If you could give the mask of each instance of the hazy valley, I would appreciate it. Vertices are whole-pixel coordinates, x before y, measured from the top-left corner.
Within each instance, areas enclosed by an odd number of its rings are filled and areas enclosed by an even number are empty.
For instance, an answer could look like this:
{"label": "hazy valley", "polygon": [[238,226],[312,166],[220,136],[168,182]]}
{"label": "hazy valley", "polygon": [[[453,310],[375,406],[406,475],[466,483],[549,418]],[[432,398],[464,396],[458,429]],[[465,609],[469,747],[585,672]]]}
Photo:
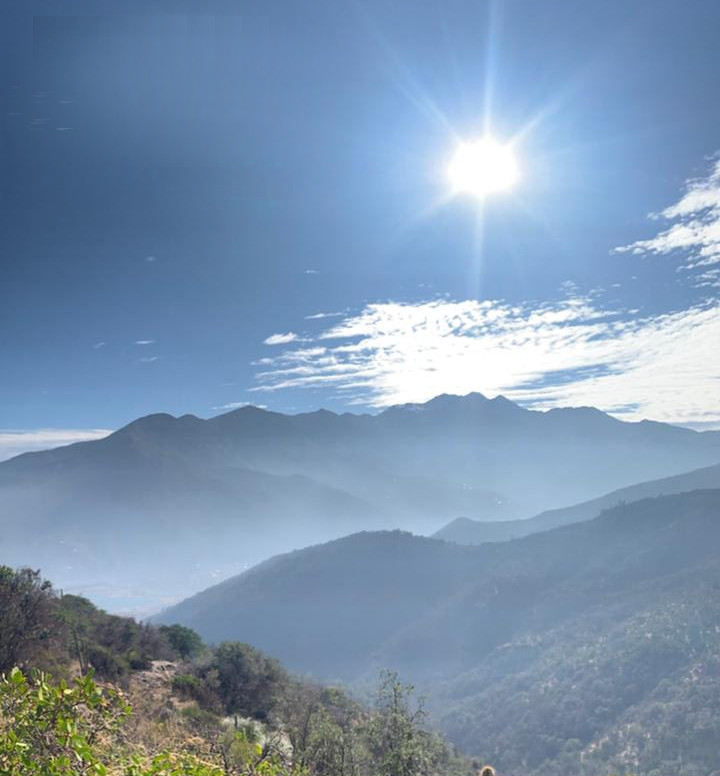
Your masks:
{"label": "hazy valley", "polygon": [[[515,523],[496,523],[600,497],[581,512],[584,519],[627,496],[607,492],[716,463],[720,457],[720,432],[697,432],[658,423],[624,423],[591,408],[530,411],[504,399],[471,394],[465,397],[441,396],[425,404],[394,407],[374,416],[320,412],[289,416],[249,407],[205,420],[189,415],[178,418],[160,414],[141,418],[104,439],[22,456],[0,464],[0,548],[7,563],[39,566],[60,588],[87,593],[114,610],[150,611],[240,571],[272,555],[360,531],[397,528],[430,535],[458,516],[480,521],[481,536],[503,538],[516,535]],[[637,491],[642,496],[713,485],[717,471],[712,469],[686,480]],[[579,519],[571,509],[566,517],[543,516],[518,524],[524,533],[532,525],[546,527]],[[451,532],[447,538],[466,541]]]}
{"label": "hazy valley", "polygon": [[[146,416],[102,440],[21,456],[0,465],[3,558],[7,564],[37,566],[61,588],[80,591],[111,607],[161,607],[164,601],[190,596],[155,616],[154,623],[187,626],[209,644],[248,642],[302,677],[346,686],[367,703],[380,670],[391,669],[428,695],[430,719],[454,746],[480,761],[492,760],[505,774],[605,776],[610,770],[652,776],[670,764],[683,776],[705,776],[716,755],[720,633],[720,464],[720,433],[696,432],[656,423],[625,424],[589,408],[532,413],[502,398],[490,400],[475,394],[390,409],[376,416],[321,412],[292,416],[246,408],[208,420],[162,415]],[[89,660],[126,661],[105,635]],[[219,709],[210,690],[196,690],[195,702]],[[196,666],[198,689],[208,679],[202,661]]]}

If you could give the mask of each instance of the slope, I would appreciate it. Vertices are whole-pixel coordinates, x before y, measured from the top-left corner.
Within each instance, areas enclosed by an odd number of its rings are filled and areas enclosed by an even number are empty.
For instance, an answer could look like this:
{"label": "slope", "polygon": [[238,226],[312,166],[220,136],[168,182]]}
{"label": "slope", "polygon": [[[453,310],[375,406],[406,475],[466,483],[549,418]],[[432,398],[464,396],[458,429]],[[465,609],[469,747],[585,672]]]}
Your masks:
{"label": "slope", "polygon": [[[469,752],[492,758],[504,772],[559,776],[570,772],[593,776],[608,774],[608,763],[619,771],[656,776],[670,763],[684,776],[707,774],[720,757],[718,704],[720,632],[720,490],[705,490],[643,500],[613,508],[597,518],[504,543],[465,547],[398,533],[364,534],[275,558],[162,614],[161,621],[180,620],[212,638],[248,638],[292,667],[326,679],[339,677],[364,685],[380,666],[393,667],[433,694],[435,716],[450,739]],[[680,754],[675,747],[679,739],[687,742]]]}
{"label": "slope", "polygon": [[485,520],[516,517],[586,499],[649,476],[662,476],[720,460],[720,435],[652,423],[625,423],[590,408],[530,411],[504,399],[471,394],[465,397],[441,396],[425,404],[393,407],[377,415],[338,415],[324,411],[290,416],[248,407],[207,420],[158,414],[137,420],[104,439],[17,457],[0,465],[0,549],[6,562],[42,566],[66,589],[93,594],[113,609],[146,608],[198,589],[273,554],[361,530],[387,528],[430,532],[458,513]]}
{"label": "slope", "polygon": [[623,503],[628,503],[645,498],[704,489],[720,488],[720,464],[669,477],[642,483],[614,491],[604,496],[575,505],[544,512],[532,518],[513,521],[485,521],[473,520],[465,517],[457,518],[433,534],[433,538],[469,545],[519,538],[541,531],[594,518],[602,511]]}

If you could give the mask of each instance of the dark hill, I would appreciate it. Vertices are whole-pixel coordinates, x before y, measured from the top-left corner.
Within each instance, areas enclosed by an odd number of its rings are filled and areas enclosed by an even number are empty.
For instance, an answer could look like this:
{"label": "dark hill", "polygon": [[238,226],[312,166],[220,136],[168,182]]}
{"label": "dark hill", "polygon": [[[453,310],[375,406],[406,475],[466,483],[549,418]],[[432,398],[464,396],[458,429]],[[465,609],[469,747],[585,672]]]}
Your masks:
{"label": "dark hill", "polygon": [[[189,624],[211,639],[248,638],[295,669],[328,679],[338,676],[363,683],[379,666],[392,666],[436,696],[435,714],[449,736],[466,750],[490,756],[508,773],[603,776],[611,769],[655,776],[655,767],[676,761],[664,758],[674,739],[694,742],[683,751],[685,775],[709,773],[720,754],[720,739],[697,734],[694,726],[709,724],[715,733],[720,712],[720,662],[720,490],[705,490],[638,501],[608,510],[595,519],[503,543],[468,548],[400,533],[367,533],[282,556],[177,605],[159,619]],[[692,676],[705,677],[708,686],[688,687]]]}

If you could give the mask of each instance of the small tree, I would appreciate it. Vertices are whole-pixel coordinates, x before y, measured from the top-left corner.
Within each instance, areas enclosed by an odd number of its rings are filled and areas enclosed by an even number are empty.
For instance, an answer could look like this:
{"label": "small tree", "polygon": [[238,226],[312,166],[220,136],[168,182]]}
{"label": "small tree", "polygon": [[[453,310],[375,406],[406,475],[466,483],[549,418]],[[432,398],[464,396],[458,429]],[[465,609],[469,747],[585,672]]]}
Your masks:
{"label": "small tree", "polygon": [[422,699],[415,699],[413,685],[402,683],[395,672],[382,672],[376,698],[376,712],[368,727],[368,744],[375,772],[380,776],[424,776],[433,772],[434,765],[443,754],[441,744],[436,737],[422,728],[426,715]]}
{"label": "small tree", "polygon": [[200,655],[206,648],[199,634],[191,628],[178,624],[160,626],[159,630],[165,637],[174,651],[184,660],[196,657]]}
{"label": "small tree", "polygon": [[217,673],[218,692],[228,713],[245,715],[265,719],[276,703],[282,685],[287,682],[287,674],[276,660],[269,658],[247,644],[236,642],[225,642],[218,645],[209,668]]}
{"label": "small tree", "polygon": [[53,606],[54,600],[50,583],[41,579],[40,572],[25,568],[16,571],[6,566],[0,566],[0,673],[7,671],[16,665],[30,662],[35,654],[50,637],[54,622]]}

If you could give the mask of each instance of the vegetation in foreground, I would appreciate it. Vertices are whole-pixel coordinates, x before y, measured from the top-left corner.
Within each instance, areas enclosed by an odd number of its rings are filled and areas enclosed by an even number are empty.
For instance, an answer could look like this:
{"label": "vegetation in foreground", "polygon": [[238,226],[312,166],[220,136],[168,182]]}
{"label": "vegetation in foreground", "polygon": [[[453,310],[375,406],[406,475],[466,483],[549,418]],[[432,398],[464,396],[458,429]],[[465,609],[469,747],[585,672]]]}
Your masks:
{"label": "vegetation in foreground", "polygon": [[481,765],[461,757],[436,734],[427,730],[423,704],[393,672],[382,674],[373,708],[367,709],[340,690],[293,679],[279,663],[246,644],[229,642],[208,648],[194,631],[179,625],[156,627],[104,613],[82,597],[57,595],[37,572],[0,567],[0,775],[5,776],[371,776],[470,776]]}

